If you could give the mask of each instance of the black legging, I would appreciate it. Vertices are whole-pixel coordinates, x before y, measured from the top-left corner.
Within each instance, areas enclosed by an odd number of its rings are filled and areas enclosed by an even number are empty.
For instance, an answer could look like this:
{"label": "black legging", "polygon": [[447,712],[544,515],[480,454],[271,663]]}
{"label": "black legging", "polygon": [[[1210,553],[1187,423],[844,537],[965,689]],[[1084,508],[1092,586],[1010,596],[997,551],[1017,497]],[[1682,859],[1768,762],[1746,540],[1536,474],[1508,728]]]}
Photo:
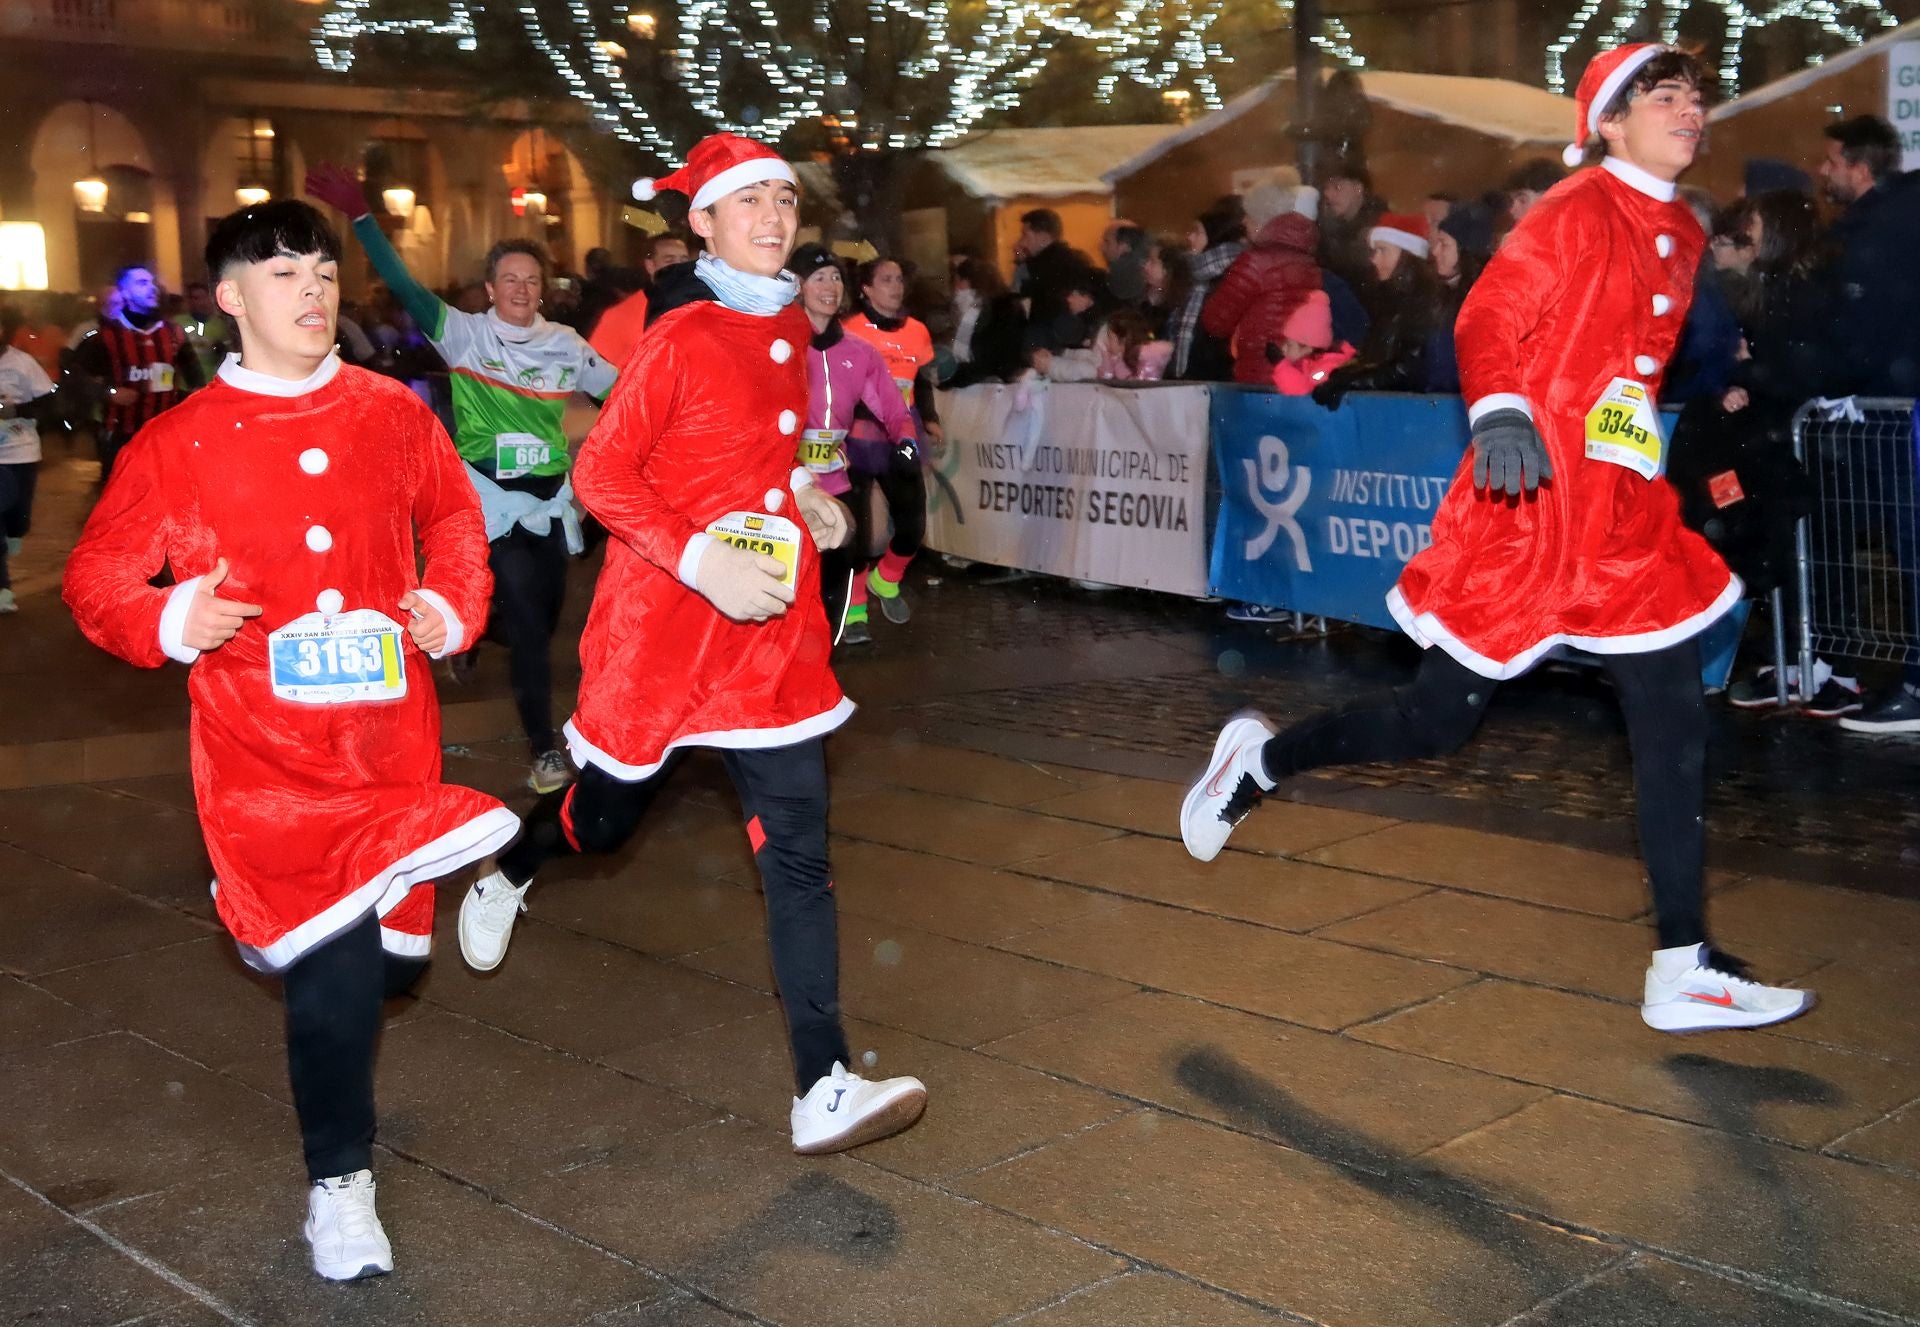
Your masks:
{"label": "black legging", "polygon": [[[877,474],[854,469],[848,470],[852,489],[846,500],[854,513],[855,531],[849,547],[857,557],[871,561],[887,550],[903,558],[913,558],[921,549],[925,535],[927,498],[925,478],[919,460],[912,452],[897,445],[887,448],[887,467]],[[871,490],[877,481],[885,499],[892,524],[892,537],[884,548],[879,545],[880,532],[872,514]]]}
{"label": "black legging", "polygon": [[[1705,766],[1707,724],[1697,638],[1652,653],[1602,655],[1626,720],[1633,767],[1639,837],[1651,887],[1661,949],[1705,942],[1703,893]],[[1445,756],[1460,748],[1475,732],[1498,684],[1470,670],[1439,648],[1428,649],[1412,683],[1339,709],[1311,716],[1277,734],[1262,748],[1267,777],[1277,780],[1317,767]]]}
{"label": "black legging", "polygon": [[289,1073],[309,1178],[315,1181],[370,1168],[375,1129],[374,1062],[384,999],[407,992],[425,969],[428,960],[390,955],[382,948],[379,919],[371,911],[355,925],[303,955],[283,973]]}
{"label": "black legging", "polygon": [[[544,537],[517,525],[490,544],[490,567],[495,581],[488,635],[508,648],[510,685],[519,716],[535,757],[559,747],[552,711],[552,642],[564,603],[568,556],[562,524],[557,519]],[[529,490],[544,499],[553,497],[565,481],[562,475],[499,481],[503,488]]]}
{"label": "black legging", "polygon": [[[788,747],[724,751],[722,756],[748,822],[747,831],[763,883],[774,974],[788,1026],[797,1089],[803,1094],[837,1062],[848,1064],[849,1056],[838,1004],[837,919],[827,847],[828,792],[823,739],[816,738]],[[515,886],[526,884],[545,863],[570,853],[611,853],[628,842],[672,766],[641,782],[623,782],[590,764],[567,791],[543,797],[526,819],[521,837],[498,859],[499,869]]]}

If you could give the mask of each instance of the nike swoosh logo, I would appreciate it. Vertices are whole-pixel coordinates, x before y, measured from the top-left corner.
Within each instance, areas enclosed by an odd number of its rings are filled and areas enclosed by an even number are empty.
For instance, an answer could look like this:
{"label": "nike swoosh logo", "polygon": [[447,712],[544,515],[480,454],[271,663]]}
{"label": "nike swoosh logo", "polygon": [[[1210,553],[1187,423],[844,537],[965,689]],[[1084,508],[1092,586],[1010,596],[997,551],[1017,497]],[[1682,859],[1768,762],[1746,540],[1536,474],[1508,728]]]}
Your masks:
{"label": "nike swoosh logo", "polygon": [[1219,786],[1222,778],[1232,769],[1234,752],[1230,752],[1220,765],[1210,773],[1206,789],[1206,795],[1210,797],[1218,797],[1224,795],[1224,789]]}
{"label": "nike swoosh logo", "polygon": [[1682,993],[1689,998],[1702,1002],[1722,1007],[1731,1008],[1733,1004],[1733,998],[1729,990],[1723,987],[1720,996],[1715,996],[1691,991]]}

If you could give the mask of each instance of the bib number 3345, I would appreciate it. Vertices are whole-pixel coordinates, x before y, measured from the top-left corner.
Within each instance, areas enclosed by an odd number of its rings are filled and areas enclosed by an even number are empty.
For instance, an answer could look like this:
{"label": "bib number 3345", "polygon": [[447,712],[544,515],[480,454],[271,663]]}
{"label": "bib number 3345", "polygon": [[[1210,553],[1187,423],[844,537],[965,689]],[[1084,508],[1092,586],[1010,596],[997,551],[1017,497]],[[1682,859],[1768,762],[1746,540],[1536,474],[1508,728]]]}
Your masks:
{"label": "bib number 3345", "polygon": [[1585,454],[1589,459],[1622,466],[1650,481],[1665,472],[1666,446],[1649,388],[1638,381],[1616,377],[1585,417]]}

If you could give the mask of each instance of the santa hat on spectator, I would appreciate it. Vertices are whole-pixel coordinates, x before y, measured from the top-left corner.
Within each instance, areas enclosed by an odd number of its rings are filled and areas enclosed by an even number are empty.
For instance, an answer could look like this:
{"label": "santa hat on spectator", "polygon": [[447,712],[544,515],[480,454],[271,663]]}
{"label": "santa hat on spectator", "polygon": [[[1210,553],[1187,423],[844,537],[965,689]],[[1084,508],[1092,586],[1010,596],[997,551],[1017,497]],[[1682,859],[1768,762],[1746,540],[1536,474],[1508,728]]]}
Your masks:
{"label": "santa hat on spectator", "polygon": [[1308,293],[1305,299],[1288,318],[1283,329],[1283,338],[1294,341],[1317,350],[1324,350],[1331,346],[1333,339],[1330,298],[1323,290],[1315,290]]}
{"label": "santa hat on spectator", "polygon": [[1658,43],[1641,43],[1622,46],[1598,55],[1589,63],[1576,89],[1576,139],[1562,152],[1563,160],[1569,168],[1578,168],[1584,160],[1588,140],[1597,133],[1602,118],[1618,94],[1651,59],[1674,48]]}
{"label": "santa hat on spectator", "polygon": [[688,195],[692,209],[705,208],[736,189],[771,180],[798,184],[794,169],[772,149],[741,136],[719,133],[705,138],[690,151],[686,165],[664,177],[638,179],[632,188],[635,199],[648,203],[661,191],[672,190]]}
{"label": "santa hat on spectator", "polygon": [[1369,233],[1369,241],[1389,244],[1421,258],[1427,258],[1430,252],[1428,224],[1424,216],[1388,213],[1381,216]]}

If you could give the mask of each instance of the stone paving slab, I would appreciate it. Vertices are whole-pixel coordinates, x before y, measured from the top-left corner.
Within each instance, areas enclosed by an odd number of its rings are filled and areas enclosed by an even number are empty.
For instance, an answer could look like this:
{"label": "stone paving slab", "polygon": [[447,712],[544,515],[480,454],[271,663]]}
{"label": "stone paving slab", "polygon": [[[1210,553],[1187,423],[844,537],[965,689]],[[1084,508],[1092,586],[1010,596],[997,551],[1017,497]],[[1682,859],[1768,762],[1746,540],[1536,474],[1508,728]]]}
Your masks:
{"label": "stone paving slab", "polygon": [[972,802],[954,802],[918,792],[889,791],[834,806],[832,828],[836,834],[998,867],[1119,836],[1116,829]]}
{"label": "stone paving slab", "polygon": [[1816,1148],[1920,1096],[1920,1074],[1913,1067],[1766,1034],[1683,1038],[1649,1030],[1631,1007],[1491,980],[1355,1031],[1364,1040],[1636,1109]]}
{"label": "stone paving slab", "polygon": [[1788,1298],[1645,1255],[1637,1255],[1550,1304],[1515,1321],[1514,1327],[1799,1327],[1850,1327],[1863,1321],[1860,1316],[1798,1299]]}
{"label": "stone paving slab", "polygon": [[1920,1007],[1913,998],[1916,982],[1920,982],[1920,967],[1907,967],[1893,962],[1871,965],[1858,960],[1837,960],[1806,975],[1801,984],[1820,993],[1817,1021],[1797,1020],[1802,1026],[1784,1025],[1780,1035],[1858,1050],[1920,1066]]}
{"label": "stone paving slab", "polygon": [[[1116,999],[1137,989],[1130,983],[997,950],[968,945],[909,928],[851,915],[840,917],[841,1004],[845,1012],[957,1046],[974,1046],[1067,1013]],[[684,957],[683,964],[771,994],[773,986],[766,941],[756,937]]]}
{"label": "stone paving slab", "polygon": [[1078,1292],[1065,1301],[1016,1320],[1020,1327],[1150,1327],[1272,1327],[1274,1314],[1171,1277],[1150,1273],[1132,1273]]}
{"label": "stone paving slab", "polygon": [[1920,1103],[1915,1103],[1834,1142],[1826,1149],[1836,1154],[1856,1157],[1901,1169],[1920,1177]]}
{"label": "stone paving slab", "polygon": [[795,1327],[826,1323],[881,1327],[907,1322],[933,1327],[972,1327],[1036,1307],[1122,1269],[1121,1260],[1011,1217],[914,1184],[857,1161],[795,1158],[786,1139],[757,1126],[736,1122],[683,1132],[518,1190],[513,1200],[541,1216],[766,1320]]}
{"label": "stone paving slab", "polygon": [[[1315,932],[1321,937],[1491,973],[1509,978],[1636,1003],[1642,998],[1648,953],[1656,942],[1654,930],[1643,921],[1626,922],[1450,890],[1434,890],[1421,896]],[[1819,965],[1820,960],[1801,954],[1748,947],[1741,954],[1767,982],[1797,981]]]}
{"label": "stone paving slab", "polygon": [[[973,1196],[1200,1280],[1334,1327],[1492,1327],[1597,1270],[1615,1254],[1539,1223],[1519,1220],[1473,1195],[1337,1167],[1217,1127],[1144,1111],[960,1181],[960,1188]],[[1276,1102],[1286,1098],[1283,1088],[1264,1089]]]}
{"label": "stone paving slab", "polygon": [[576,1324],[593,1315],[668,1296],[672,1290],[645,1272],[498,1205],[471,1187],[389,1156],[376,1159],[379,1211],[395,1249],[396,1274],[342,1287],[314,1276],[300,1228],[305,1215],[302,1171],[283,1154],[281,1164],[208,1178],[187,1177],[173,1188],[111,1208],[98,1216],[102,1227],[254,1322],[470,1327],[478,1322]]}
{"label": "stone paving slab", "polygon": [[[854,1071],[870,1078],[905,1074],[919,1077],[929,1088],[929,1110],[912,1130],[860,1150],[859,1159],[909,1177],[932,1180],[981,1168],[1130,1110],[1130,1103],[1016,1065],[854,1018],[847,1026]],[[618,1067],[710,1106],[759,1122],[775,1132],[788,1129],[794,1082],[784,1023],[779,1014],[766,1014],[616,1059]]]}
{"label": "stone paving slab", "polygon": [[1859,960],[1877,966],[1893,958],[1909,965],[1920,964],[1920,901],[1761,877],[1748,879],[1739,888],[1714,896],[1710,919],[1714,932],[1732,947],[1754,944],[1782,946],[1838,959]]}
{"label": "stone paving slab", "polygon": [[1072,924],[1034,932],[1004,942],[1005,949],[1077,968],[1331,1031],[1428,998],[1475,979],[1472,973],[1219,918],[1142,903],[1117,901],[1112,911]]}
{"label": "stone paving slab", "polygon": [[1224,852],[1211,863],[1198,862],[1176,841],[1131,835],[1019,863],[1017,870],[1300,933],[1404,901],[1427,891],[1427,886],[1240,852]]}
{"label": "stone paving slab", "polygon": [[1013,807],[1025,806],[1113,782],[1113,776],[1072,767],[1011,760],[957,748],[927,746],[916,742],[869,748],[833,762],[832,771],[837,784],[843,773],[900,789],[910,789]]}
{"label": "stone paving slab", "polygon": [[19,1053],[0,1061],[0,1168],[66,1208],[80,1210],[159,1189],[196,1173],[250,1168],[298,1149],[298,1131],[291,1109],[155,1046],[120,1032]]}
{"label": "stone paving slab", "polygon": [[[984,1046],[984,1053],[1092,1086],[1272,1137],[1278,1143],[1316,1155],[1380,1167],[1397,1157],[1411,1156],[1469,1132],[1545,1096],[1546,1089],[1175,996],[1145,992],[1097,1009],[1058,1020]],[[1298,1112],[1286,1118],[1253,1107],[1238,1085],[1256,1079],[1284,1084]],[[1344,1145],[1363,1137],[1371,1150],[1348,1155]],[[1317,1121],[1339,1121],[1339,1130],[1318,1127]]]}
{"label": "stone paving slab", "polygon": [[1108,905],[1100,894],[1016,873],[868,842],[836,838],[831,847],[838,904],[843,913],[895,923],[974,944],[989,944],[1026,931],[1073,921],[1100,911]]}
{"label": "stone paving slab", "polygon": [[87,1011],[13,977],[0,977],[0,1056],[16,1051],[50,1046],[59,1042],[96,1034],[106,1028],[102,1020]]}
{"label": "stone paving slab", "polygon": [[[1179,835],[1178,811],[1185,789],[1181,785],[1145,779],[1122,779],[1030,805],[1029,809],[1174,839]],[[1284,855],[1303,853],[1391,826],[1394,821],[1371,815],[1275,799],[1267,802],[1262,813],[1248,818],[1234,831],[1234,849]]]}
{"label": "stone paving slab", "polygon": [[[556,871],[527,896],[542,922],[612,942],[640,952],[664,958],[692,952],[751,935],[765,934],[765,912],[760,893],[715,879],[702,879],[669,871],[648,871],[632,879],[583,879]],[[450,917],[448,939],[453,940],[453,922]]]}
{"label": "stone paving slab", "polygon": [[1434,1163],[1559,1220],[1610,1232],[1628,1240],[1885,1312],[1920,1316],[1920,1264],[1910,1254],[1920,1236],[1920,1180],[1602,1104],[1554,1096],[1432,1154]]}
{"label": "stone paving slab", "polygon": [[0,971],[37,975],[105,958],[154,949],[207,935],[210,924],[198,924],[174,911],[118,891],[71,870],[0,845],[0,881],[5,881],[6,926],[0,926]]}
{"label": "stone paving slab", "polygon": [[186,1297],[180,1290],[109,1246],[65,1214],[0,1177],[0,1316],[10,1323],[47,1323],[58,1327],[124,1323],[178,1307]]}

